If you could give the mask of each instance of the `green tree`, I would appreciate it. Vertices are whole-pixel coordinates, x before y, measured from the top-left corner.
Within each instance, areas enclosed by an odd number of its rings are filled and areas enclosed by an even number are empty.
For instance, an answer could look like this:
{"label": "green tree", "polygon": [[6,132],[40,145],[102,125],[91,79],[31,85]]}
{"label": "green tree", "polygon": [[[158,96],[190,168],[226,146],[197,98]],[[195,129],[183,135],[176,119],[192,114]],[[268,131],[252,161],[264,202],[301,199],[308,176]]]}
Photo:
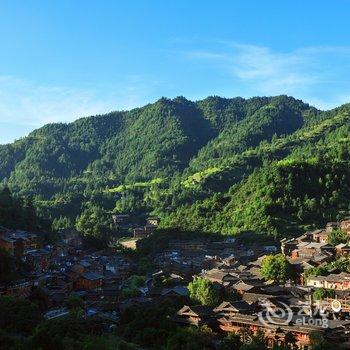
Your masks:
{"label": "green tree", "polygon": [[222,296],[220,286],[216,285],[212,282],[205,278],[199,277],[195,277],[192,282],[189,283],[188,288],[190,294],[190,298],[196,302],[200,303],[200,304],[212,307],[216,306],[220,303]]}
{"label": "green tree", "polygon": [[327,298],[334,298],[335,296],[335,291],[332,289],[323,288],[319,288],[313,292],[313,298],[316,300],[321,300]]}
{"label": "green tree", "polygon": [[81,309],[84,307],[84,303],[82,299],[79,296],[75,295],[70,295],[65,299],[64,303],[67,308],[71,310],[74,309]]}
{"label": "green tree", "polygon": [[350,272],[350,258],[348,257],[342,257],[334,261],[330,264],[330,268],[329,269],[335,268],[342,272]]}
{"label": "green tree", "polygon": [[38,228],[39,224],[35,206],[34,205],[34,200],[32,196],[29,196],[23,199],[23,220],[26,228],[30,230],[35,230]]}
{"label": "green tree", "polygon": [[287,259],[283,254],[277,254],[275,255],[269,255],[264,258],[262,262],[261,268],[261,272],[262,276],[266,279],[270,279],[280,283],[284,283],[285,282],[292,277],[292,269],[291,265]]}
{"label": "green tree", "polygon": [[[214,338],[213,333],[208,327],[203,326],[199,328],[190,327],[186,328],[179,328],[175,329],[175,331],[171,333],[167,340],[167,343],[165,349],[168,350],[206,350],[213,349],[212,343]],[[238,348],[231,347],[230,349],[233,350],[238,349]]]}
{"label": "green tree", "polygon": [[242,344],[240,335],[232,332],[232,333],[227,334],[223,339],[221,344],[220,349],[225,350],[239,350]]}
{"label": "green tree", "polygon": [[0,338],[1,350],[24,350],[25,348],[22,341],[17,337],[6,332],[0,328]]}
{"label": "green tree", "polygon": [[13,269],[13,260],[9,253],[4,249],[5,248],[0,247],[0,281],[3,281],[9,278],[9,276],[11,273]]}
{"label": "green tree", "polygon": [[126,298],[129,297],[136,296],[140,294],[140,288],[144,285],[146,278],[143,276],[133,275],[128,278],[124,283],[122,287],[122,296]]}
{"label": "green tree", "polygon": [[346,243],[349,241],[349,237],[346,232],[340,229],[334,229],[329,233],[328,238],[327,240],[329,244],[334,245],[334,246],[342,243]]}
{"label": "green tree", "polygon": [[39,287],[33,287],[28,299],[39,307],[42,312],[46,311],[49,305],[49,299],[47,294]]}
{"label": "green tree", "polygon": [[74,226],[71,219],[69,217],[65,216],[61,216],[57,219],[56,217],[52,222],[52,230],[57,231],[61,230],[59,229],[71,228]]}
{"label": "green tree", "polygon": [[341,349],[342,348],[338,346],[340,345],[333,342],[333,343],[328,342],[321,333],[317,332],[318,331],[314,331],[310,333],[310,345],[312,350],[335,350],[340,348]]}
{"label": "green tree", "polygon": [[258,330],[255,334],[251,336],[251,340],[249,343],[245,343],[241,346],[240,350],[267,350],[266,341],[263,331]]}
{"label": "green tree", "polygon": [[42,319],[42,315],[37,305],[27,300],[14,298],[9,296],[2,296],[0,299],[0,328],[1,328],[9,332],[17,332],[26,334],[30,334],[34,327],[39,324]]}
{"label": "green tree", "polygon": [[29,339],[26,349],[57,350],[112,350],[133,350],[138,348],[134,344],[128,343],[112,335],[101,334],[100,327],[101,326],[94,321],[70,316],[69,317],[57,320],[44,321],[34,330],[33,334]]}
{"label": "green tree", "polygon": [[75,227],[82,235],[87,241],[96,245],[104,246],[108,243],[108,239],[113,229],[112,221],[110,215],[104,210],[98,206],[91,206],[87,209],[77,218]]}
{"label": "green tree", "polygon": [[295,348],[297,342],[297,338],[295,336],[292,332],[287,332],[285,335],[285,342],[287,346],[293,349],[294,348]]}
{"label": "green tree", "polygon": [[330,266],[326,265],[322,265],[324,266],[321,266],[309,268],[304,271],[304,275],[305,279],[306,279],[311,276],[325,276],[330,273],[329,272]]}

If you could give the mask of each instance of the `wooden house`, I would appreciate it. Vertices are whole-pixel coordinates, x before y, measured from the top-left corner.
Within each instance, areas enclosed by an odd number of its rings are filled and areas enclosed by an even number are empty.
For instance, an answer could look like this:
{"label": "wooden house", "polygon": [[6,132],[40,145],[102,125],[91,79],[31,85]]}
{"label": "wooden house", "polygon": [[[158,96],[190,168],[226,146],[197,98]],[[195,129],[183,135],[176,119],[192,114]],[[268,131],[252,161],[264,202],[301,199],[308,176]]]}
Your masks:
{"label": "wooden house", "polygon": [[80,276],[75,283],[75,288],[77,289],[81,289],[92,290],[101,288],[103,283],[103,276],[99,274],[92,272],[87,272]]}
{"label": "wooden house", "polygon": [[174,322],[175,321],[182,324],[186,324],[198,326],[207,325],[211,324],[214,320],[214,315],[211,309],[208,307],[200,305],[194,306],[189,306],[185,305],[179,310],[174,318]]}
{"label": "wooden house", "polygon": [[31,266],[33,270],[43,272],[47,271],[50,265],[50,259],[51,255],[50,251],[43,249],[36,249],[34,250],[28,251],[25,255],[25,261]]}
{"label": "wooden house", "polygon": [[32,282],[25,280],[21,280],[15,282],[8,285],[7,285],[5,294],[8,295],[21,298],[27,298],[30,294],[32,290],[33,284]]}
{"label": "wooden house", "polygon": [[322,334],[324,338],[333,343],[344,343],[349,344],[349,335],[347,331],[349,328],[349,321],[330,321],[327,328],[317,325],[308,324],[304,325],[296,320],[288,321],[285,322],[281,319],[267,319],[262,322],[258,316],[254,315],[247,315],[237,314],[232,316],[218,318],[219,328],[226,332],[233,332],[241,335],[243,342],[249,342],[252,335],[257,333],[258,331],[263,334],[268,348],[272,348],[276,346],[282,346],[286,345],[286,334],[292,334],[296,340],[296,344],[295,345],[297,349],[305,350],[310,349],[310,336],[316,332]]}
{"label": "wooden house", "polygon": [[237,301],[227,302],[225,301],[223,302],[213,310],[213,311],[219,315],[224,316],[230,316],[238,314],[249,314],[254,312],[254,308],[246,302],[242,300]]}
{"label": "wooden house", "polygon": [[344,231],[350,236],[350,219],[347,219],[340,222],[340,228]]}
{"label": "wooden house", "polygon": [[218,283],[221,284],[234,282],[238,281],[239,278],[236,272],[226,270],[212,269],[213,270],[206,271],[203,276],[204,277],[212,282]]}
{"label": "wooden house", "polygon": [[148,217],[146,222],[146,226],[155,227],[156,227],[159,225],[160,219],[158,217],[154,217],[155,216],[151,217]]}
{"label": "wooden house", "polygon": [[350,288],[350,274],[346,273],[342,273],[338,274],[331,274],[327,276],[311,276],[307,278],[306,285],[310,287],[323,288],[333,289],[338,290],[349,290]]}

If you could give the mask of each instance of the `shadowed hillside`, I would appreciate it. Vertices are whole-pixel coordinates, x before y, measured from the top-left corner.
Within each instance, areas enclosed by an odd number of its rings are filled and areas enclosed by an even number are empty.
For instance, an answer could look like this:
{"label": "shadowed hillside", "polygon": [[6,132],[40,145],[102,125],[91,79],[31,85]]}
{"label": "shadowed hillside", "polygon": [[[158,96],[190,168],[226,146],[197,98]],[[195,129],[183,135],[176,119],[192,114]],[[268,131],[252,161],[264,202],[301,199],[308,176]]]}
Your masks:
{"label": "shadowed hillside", "polygon": [[80,214],[98,209],[104,212],[153,212],[162,217],[162,226],[221,233],[236,233],[248,229],[275,234],[296,230],[302,226],[320,221],[331,220],[348,211],[349,181],[349,104],[330,111],[322,112],[290,96],[258,97],[252,99],[211,97],[193,103],[180,96],[172,100],[163,98],[156,102],[133,110],[80,119],[70,124],[51,124],[34,131],[30,135],[11,144],[0,146],[0,179],[17,195],[33,196],[40,211],[48,217],[75,220]]}

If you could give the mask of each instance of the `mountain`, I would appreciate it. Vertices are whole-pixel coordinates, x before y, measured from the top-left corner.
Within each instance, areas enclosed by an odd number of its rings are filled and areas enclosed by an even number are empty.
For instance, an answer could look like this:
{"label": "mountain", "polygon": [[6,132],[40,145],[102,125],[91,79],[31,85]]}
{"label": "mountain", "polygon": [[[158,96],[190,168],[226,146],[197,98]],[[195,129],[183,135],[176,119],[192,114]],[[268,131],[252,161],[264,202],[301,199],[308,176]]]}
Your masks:
{"label": "mountain", "polygon": [[165,98],[141,108],[80,119],[70,124],[49,124],[10,144],[0,146],[0,181],[8,186],[18,196],[33,196],[41,214],[54,219],[65,218],[71,220],[97,207],[105,212],[148,211],[161,216],[163,227],[178,227],[182,229],[234,234],[246,230],[252,230],[274,234],[292,233],[302,228],[346,215],[349,209],[349,129],[350,105],[345,105],[330,111],[320,111],[299,100],[286,96],[226,99],[215,96],[194,102],[181,97],[170,100]]}

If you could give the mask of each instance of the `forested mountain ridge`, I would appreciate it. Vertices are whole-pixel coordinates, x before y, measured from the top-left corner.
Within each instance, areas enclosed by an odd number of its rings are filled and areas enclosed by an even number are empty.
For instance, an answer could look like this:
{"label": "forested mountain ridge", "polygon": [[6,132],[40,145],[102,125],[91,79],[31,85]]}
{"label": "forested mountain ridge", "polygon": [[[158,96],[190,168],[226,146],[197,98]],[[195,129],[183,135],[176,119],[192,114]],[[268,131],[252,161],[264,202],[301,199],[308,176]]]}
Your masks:
{"label": "forested mountain ridge", "polygon": [[350,136],[350,109],[348,105],[329,114],[327,118],[307,126],[288,136],[274,139],[270,144],[263,142],[257,147],[232,158],[225,167],[217,168],[213,171],[198,177],[191,175],[191,187],[172,195],[171,199],[177,209],[166,215],[163,224],[187,229],[214,232],[234,233],[250,230],[275,234],[295,233],[299,230],[315,227],[329,221],[336,220],[349,215],[350,179],[349,172]]}
{"label": "forested mountain ridge", "polygon": [[[29,136],[11,144],[0,146],[0,154],[2,161],[0,165],[0,173],[1,179],[7,178],[12,186],[16,186],[17,182],[34,181],[33,176],[48,176],[60,179],[71,178],[84,172],[102,174],[121,184],[127,179],[135,181],[152,179],[158,173],[170,174],[174,171],[186,168],[190,159],[195,157],[198,151],[211,140],[228,139],[230,133],[245,132],[237,141],[249,142],[252,136],[247,127],[253,127],[254,122],[265,123],[259,120],[259,110],[263,118],[269,118],[270,109],[275,105],[290,103],[290,99],[283,96],[275,98],[229,99],[213,97],[194,103],[181,97],[171,100],[163,98],[153,104],[126,112],[116,112],[101,116],[83,118],[68,124],[50,124],[32,132]],[[298,110],[307,110],[308,106],[293,99]],[[50,195],[45,187],[42,196]],[[294,129],[300,126],[300,121],[296,121]],[[244,120],[243,127],[239,124]],[[288,131],[289,124],[286,129],[281,131]],[[136,167],[134,175],[132,168]],[[139,171],[145,168],[145,172]]]}
{"label": "forested mountain ridge", "polygon": [[[11,144],[0,146],[0,181],[18,195],[33,195],[41,212],[52,218],[67,218],[73,222],[81,214],[98,208],[99,212],[148,211],[161,216],[163,225],[210,232],[233,233],[251,229],[276,234],[303,224],[310,224],[313,219],[328,220],[349,209],[343,195],[348,194],[349,128],[349,104],[324,113],[292,97],[277,96],[246,99],[211,97],[195,102],[179,97],[172,100],[163,98],[156,102],[137,109],[81,119],[69,124],[50,124]],[[300,181],[306,178],[315,187],[312,191]],[[316,192],[322,190],[328,199],[315,198]],[[334,181],[325,179],[331,175]]]}

